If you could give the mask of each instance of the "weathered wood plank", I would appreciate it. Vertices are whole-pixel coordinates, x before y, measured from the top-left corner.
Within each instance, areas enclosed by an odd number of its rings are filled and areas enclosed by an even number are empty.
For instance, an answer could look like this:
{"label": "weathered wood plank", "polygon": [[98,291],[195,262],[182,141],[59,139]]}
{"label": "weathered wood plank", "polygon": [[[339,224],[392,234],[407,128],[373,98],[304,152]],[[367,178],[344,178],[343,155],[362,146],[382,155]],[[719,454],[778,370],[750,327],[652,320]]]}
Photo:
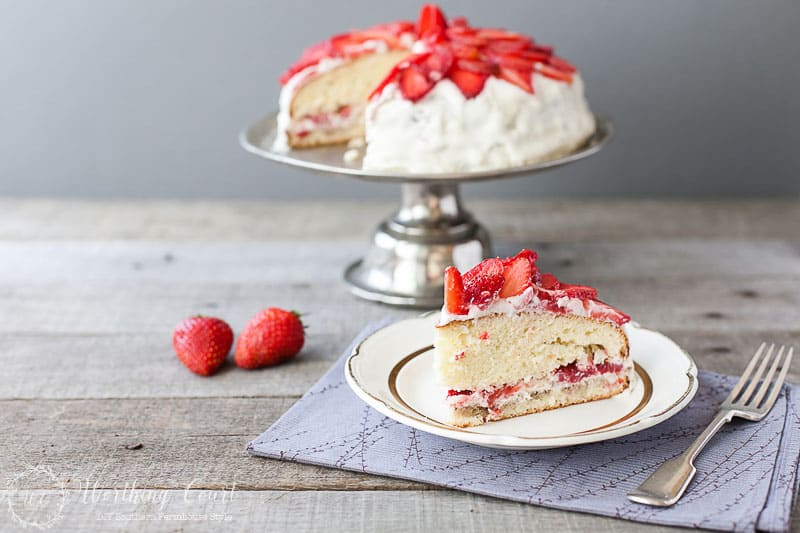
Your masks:
{"label": "weathered wood plank", "polygon": [[[232,238],[248,241],[365,238],[379,220],[396,208],[396,203],[381,201],[359,202],[282,202],[141,200],[111,201],[1,198],[0,203],[0,239],[27,240],[33,239],[214,240],[226,241]],[[533,239],[544,242],[589,241],[596,239],[680,238],[689,237],[783,238],[795,239],[800,219],[800,203],[795,200],[735,200],[721,201],[628,199],[612,200],[542,200],[494,201],[471,199],[466,187],[467,207],[500,239],[523,240]]]}
{"label": "weathered wood plank", "polygon": [[[299,243],[295,242],[245,243],[240,242],[202,243],[168,242],[37,241],[29,242],[0,241],[0,283],[103,282],[136,282],[153,280],[183,282],[278,283],[299,288],[309,283],[339,284],[344,267],[365,252],[366,244],[358,241]],[[791,242],[754,240],[688,240],[573,243],[545,244],[528,241],[498,244],[496,253],[504,255],[518,252],[521,246],[535,247],[540,253],[539,264],[543,271],[553,271],[565,279],[589,276],[594,280],[619,279],[692,278],[705,275],[712,276],[732,275],[765,276],[800,275],[800,248]]]}
{"label": "weathered wood plank", "polygon": [[[278,367],[249,371],[239,369],[229,360],[220,372],[211,378],[203,378],[190,373],[178,361],[172,351],[169,333],[154,334],[87,336],[62,335],[0,336],[0,362],[4,379],[0,381],[0,398],[127,398],[264,397],[299,396],[311,387],[328,368],[350,341],[350,335],[341,338],[332,332],[326,335],[312,334],[307,348],[293,361]],[[688,330],[663,330],[696,358],[700,368],[731,374],[739,373],[759,343],[765,340],[800,346],[800,331],[794,328],[785,330],[752,330],[747,328],[726,333],[702,332]],[[789,378],[800,383],[800,365],[794,365]]]}
{"label": "weathered wood plank", "polygon": [[[207,399],[180,399],[77,400],[63,401],[0,401],[0,425],[4,430],[0,435],[0,472],[12,474],[22,471],[29,465],[47,465],[66,487],[73,489],[89,486],[101,489],[121,489],[134,485],[143,488],[181,489],[189,486],[199,489],[273,489],[290,490],[323,489],[350,490],[427,489],[423,484],[326,468],[252,457],[245,452],[246,444],[261,433],[295,402],[290,398],[230,398]],[[52,488],[52,485],[33,485],[29,488]],[[125,448],[141,444],[139,449]]]}
{"label": "weathered wood plank", "polygon": [[[93,491],[69,490],[64,497],[63,511],[53,526],[57,531],[82,532],[89,530],[170,532],[189,528],[193,531],[245,530],[250,531],[328,533],[335,531],[423,532],[438,531],[476,532],[481,531],[589,531],[598,533],[675,532],[683,529],[628,522],[589,514],[570,513],[447,490],[423,491],[362,491],[352,492],[330,491],[182,491]],[[60,503],[62,495],[53,491],[31,491],[31,500],[45,510]],[[0,524],[0,529],[12,531],[20,527],[10,520]],[[15,498],[7,491],[0,491],[0,499]]]}
{"label": "weathered wood plank", "polygon": [[[161,333],[166,342],[175,324],[186,315],[202,313],[224,317],[237,332],[256,311],[264,307],[275,306],[306,312],[309,339],[324,341],[327,350],[338,351],[367,323],[386,317],[402,318],[417,315],[419,311],[400,310],[367,302],[351,296],[343,283],[282,284],[278,282],[248,283],[182,282],[142,280],[137,282],[37,283],[0,284],[0,298],[3,302],[4,319],[0,323],[0,334],[70,334],[93,335]],[[651,278],[603,279],[586,276],[566,277],[596,286],[604,300],[624,310],[642,324],[655,329],[730,332],[741,330],[787,330],[796,328],[800,320],[800,275],[782,276],[721,276],[698,275],[691,278],[659,277]]]}

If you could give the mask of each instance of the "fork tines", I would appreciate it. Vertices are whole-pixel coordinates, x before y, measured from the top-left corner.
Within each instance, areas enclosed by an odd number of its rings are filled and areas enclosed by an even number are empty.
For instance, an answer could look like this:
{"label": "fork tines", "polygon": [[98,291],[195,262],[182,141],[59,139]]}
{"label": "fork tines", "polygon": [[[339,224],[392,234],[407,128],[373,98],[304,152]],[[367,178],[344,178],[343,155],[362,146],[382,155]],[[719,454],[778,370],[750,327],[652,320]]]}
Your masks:
{"label": "fork tines", "polygon": [[[775,344],[770,344],[765,354],[766,343],[762,343],[749,363],[742,376],[726,400],[723,405],[737,409],[745,408],[749,410],[766,413],[778,397],[790,365],[793,353],[793,347],[780,346],[774,358]],[[779,367],[781,369],[777,377],[773,380],[775,374]],[[765,377],[764,373],[769,365],[769,369]]]}

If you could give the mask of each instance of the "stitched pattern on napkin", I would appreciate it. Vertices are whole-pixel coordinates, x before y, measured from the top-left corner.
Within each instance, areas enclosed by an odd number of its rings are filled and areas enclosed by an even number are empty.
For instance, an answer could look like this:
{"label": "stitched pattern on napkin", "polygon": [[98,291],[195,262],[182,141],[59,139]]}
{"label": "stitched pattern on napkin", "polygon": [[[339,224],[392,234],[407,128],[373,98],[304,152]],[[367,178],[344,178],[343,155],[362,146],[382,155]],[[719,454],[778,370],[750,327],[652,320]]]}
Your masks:
{"label": "stitched pattern on napkin", "polygon": [[534,451],[498,450],[471,445],[424,433],[389,419],[364,404],[348,387],[343,376],[344,361],[357,341],[384,324],[367,327],[323,378],[271,427],[248,445],[248,451],[257,455],[426,482],[465,491],[555,508],[593,513],[652,523],[741,531],[761,530],[788,531],[793,497],[796,491],[798,455],[800,451],[800,418],[796,390],[787,387],[768,416],[761,423],[736,422],[726,425],[696,461],[698,473],[686,495],[672,508],[655,508],[629,502],[625,495],[647,477],[662,462],[682,452],[711,419],[737,379],[708,372],[700,372],[700,390],[690,405],[675,417],[651,429],[609,441],[576,447]]}

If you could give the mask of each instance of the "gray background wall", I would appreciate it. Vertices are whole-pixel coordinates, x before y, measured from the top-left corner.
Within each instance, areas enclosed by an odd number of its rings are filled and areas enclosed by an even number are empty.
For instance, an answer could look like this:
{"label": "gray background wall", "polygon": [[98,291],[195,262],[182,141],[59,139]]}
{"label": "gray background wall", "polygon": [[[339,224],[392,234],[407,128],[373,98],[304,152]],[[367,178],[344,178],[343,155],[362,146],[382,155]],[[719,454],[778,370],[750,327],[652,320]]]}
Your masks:
{"label": "gray background wall", "polygon": [[[346,2],[170,0],[0,0],[0,194],[103,197],[394,197],[396,187],[314,175],[278,166],[245,153],[236,143],[240,128],[276,107],[279,74],[309,43],[342,30],[399,18],[415,18],[420,1],[350,0]],[[528,32],[541,42],[554,43],[558,51],[582,68],[592,108],[615,119],[619,137],[606,151],[584,162],[540,176],[469,186],[468,196],[573,195],[779,195],[800,193],[800,35],[800,2],[730,0],[676,1],[615,0],[509,1],[441,1],[448,15],[467,15],[473,22]]]}

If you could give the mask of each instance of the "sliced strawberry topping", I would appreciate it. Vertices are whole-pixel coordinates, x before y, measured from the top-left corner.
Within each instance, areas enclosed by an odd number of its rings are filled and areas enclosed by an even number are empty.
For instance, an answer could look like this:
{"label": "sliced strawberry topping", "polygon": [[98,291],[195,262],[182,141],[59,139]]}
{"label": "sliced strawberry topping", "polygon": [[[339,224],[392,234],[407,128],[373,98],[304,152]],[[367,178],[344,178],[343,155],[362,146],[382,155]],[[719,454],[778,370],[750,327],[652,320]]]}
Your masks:
{"label": "sliced strawberry topping", "polygon": [[554,67],[564,72],[573,73],[577,71],[576,67],[575,67],[563,58],[553,55],[549,57],[548,63]]}
{"label": "sliced strawberry topping", "polygon": [[[515,256],[503,259],[495,258],[484,260],[462,276],[455,267],[448,267],[445,272],[445,308],[450,313],[458,315],[468,315],[471,304],[481,309],[486,309],[499,298],[509,298],[521,294],[529,287],[534,287],[536,296],[531,305],[537,309],[549,311],[554,313],[588,315],[596,319],[609,321],[621,325],[631,320],[628,315],[597,299],[598,293],[594,287],[560,282],[556,276],[550,273],[540,273],[536,265],[537,255],[533,250],[523,249]],[[571,299],[566,303],[562,302],[563,298]],[[484,339],[483,333],[478,337]]]}
{"label": "sliced strawberry topping", "polygon": [[456,58],[456,67],[460,69],[476,73],[487,74],[492,74],[495,69],[496,71],[496,66],[491,63],[478,60],[463,58]]}
{"label": "sliced strawberry topping", "polygon": [[501,66],[499,70],[499,77],[519,87],[523,90],[529,93],[533,93],[534,92],[532,83],[531,70],[521,71]]}
{"label": "sliced strawberry topping", "polygon": [[620,326],[630,321],[630,316],[615,308],[599,300],[592,300],[591,304],[589,307],[592,317],[598,319],[611,321]]}
{"label": "sliced strawberry topping", "polygon": [[530,73],[533,68],[533,64],[528,60],[518,57],[514,54],[509,52],[505,53],[490,52],[487,56],[502,67]]}
{"label": "sliced strawberry topping", "polygon": [[532,64],[546,61],[551,57],[547,54],[542,52],[530,50],[523,50],[519,51],[514,51],[506,52],[506,54],[520,58],[526,60]]}
{"label": "sliced strawberry topping", "polygon": [[468,301],[467,303],[462,277],[458,270],[454,267],[448,267],[445,271],[445,307],[449,313],[456,314],[466,314],[468,311]]}
{"label": "sliced strawberry topping", "polygon": [[551,273],[541,273],[540,283],[541,287],[547,290],[552,291],[560,289],[560,283],[556,276]]}
{"label": "sliced strawberry topping", "polygon": [[452,50],[444,46],[438,45],[433,47],[432,51],[423,62],[423,67],[426,71],[427,76],[436,80],[440,79],[448,73],[453,63],[454,57]]}
{"label": "sliced strawberry topping", "polygon": [[507,53],[527,50],[531,43],[530,39],[504,39],[502,40],[490,40],[487,45],[488,50],[501,53]]}
{"label": "sliced strawberry topping", "polygon": [[500,298],[504,298],[519,295],[532,285],[532,278],[533,266],[531,260],[527,257],[517,256],[511,263],[506,265],[504,271],[504,283],[499,294]]}
{"label": "sliced strawberry topping", "polygon": [[455,57],[460,59],[474,61],[484,64],[486,63],[483,61],[479,61],[480,54],[480,50],[477,48],[472,46],[464,45],[453,43],[450,47]]}
{"label": "sliced strawberry topping", "polygon": [[[450,78],[468,99],[481,93],[488,75],[498,77],[530,93],[535,93],[531,73],[538,72],[545,76],[563,82],[572,83],[576,68],[563,58],[554,55],[552,46],[538,44],[527,36],[503,29],[470,27],[466,18],[453,18],[449,24],[442,11],[435,4],[426,4],[421,9],[417,23],[402,21],[379,25],[338,35],[309,49],[279,78],[283,85],[299,72],[318,63],[324,58],[354,58],[373,52],[376,48],[369,43],[376,41],[384,42],[390,50],[408,49],[412,40],[423,41],[425,53],[413,55],[396,67],[370,94],[370,99],[381,93],[388,83],[400,83],[403,96],[413,101],[420,100],[441,78]],[[483,76],[458,73],[450,75],[454,68]]]}
{"label": "sliced strawberry topping", "polygon": [[478,37],[473,33],[467,32],[455,32],[451,33],[447,33],[452,42],[462,46],[467,46],[479,48],[485,47],[488,43],[486,40]]}
{"label": "sliced strawberry topping", "polygon": [[477,95],[481,92],[488,77],[488,74],[483,74],[457,68],[454,68],[449,75],[450,79],[458,86],[462,93],[467,98],[471,98]]}
{"label": "sliced strawberry topping", "polygon": [[447,25],[444,15],[437,5],[431,4],[427,4],[422,6],[417,24],[417,34],[422,39],[437,41],[444,36]]}
{"label": "sliced strawberry topping", "polygon": [[560,70],[550,65],[547,65],[543,63],[539,63],[537,66],[537,71],[543,75],[550,78],[560,81],[571,83],[573,79],[573,75],[571,73]]}
{"label": "sliced strawberry topping", "polygon": [[484,308],[490,304],[497,296],[504,283],[504,279],[503,275],[504,269],[502,261],[496,258],[485,260],[463,275],[464,288],[468,302],[476,305],[480,308]]}
{"label": "sliced strawberry topping", "polygon": [[569,298],[590,299],[596,299],[598,294],[596,289],[592,287],[586,286],[567,284],[560,281],[560,290],[564,292]]}
{"label": "sliced strawberry topping", "polygon": [[400,72],[399,77],[399,83],[402,94],[408,99],[414,102],[418,101],[428,93],[433,87],[435,83],[429,79],[419,66],[415,64],[411,64]]}

